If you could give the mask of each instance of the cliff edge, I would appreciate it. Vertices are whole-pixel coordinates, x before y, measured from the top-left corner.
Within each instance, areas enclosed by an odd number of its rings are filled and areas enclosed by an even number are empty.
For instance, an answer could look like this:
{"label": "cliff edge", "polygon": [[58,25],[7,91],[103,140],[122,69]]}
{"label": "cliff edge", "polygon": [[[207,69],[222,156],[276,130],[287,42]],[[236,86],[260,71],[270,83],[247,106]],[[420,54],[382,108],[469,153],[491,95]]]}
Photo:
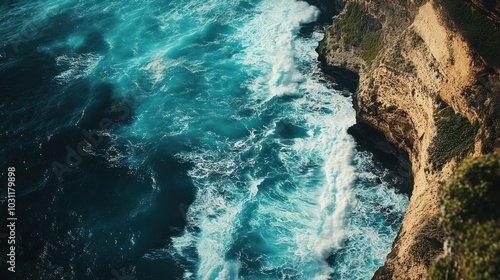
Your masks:
{"label": "cliff edge", "polygon": [[[382,1],[348,0],[342,12],[333,18],[333,23],[326,33],[317,50],[322,67],[333,80],[350,80],[342,86],[355,91],[355,105],[358,124],[370,126],[383,133],[387,139],[409,155],[414,182],[411,198],[400,230],[385,264],[376,273],[373,279],[421,279],[427,275],[428,268],[438,256],[451,253],[443,247],[448,236],[443,232],[439,217],[440,209],[439,189],[451,176],[456,166],[467,156],[478,156],[494,152],[500,148],[500,71],[499,54],[495,43],[500,40],[498,31],[499,5],[485,5],[492,1],[432,0],[386,0]],[[486,28],[495,31],[484,34]]]}

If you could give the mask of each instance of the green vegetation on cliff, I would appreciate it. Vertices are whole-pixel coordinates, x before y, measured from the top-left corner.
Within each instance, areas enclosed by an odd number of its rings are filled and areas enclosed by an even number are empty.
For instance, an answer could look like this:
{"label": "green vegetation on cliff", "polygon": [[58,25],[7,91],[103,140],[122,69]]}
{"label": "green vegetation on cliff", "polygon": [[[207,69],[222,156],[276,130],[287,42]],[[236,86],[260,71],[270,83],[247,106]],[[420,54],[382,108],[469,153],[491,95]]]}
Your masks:
{"label": "green vegetation on cliff", "polygon": [[500,66],[500,57],[499,53],[500,39],[500,32],[492,21],[483,13],[476,9],[473,9],[470,1],[462,0],[444,0],[443,4],[449,15],[458,28],[471,45],[477,52],[481,56],[489,63],[494,66]]}
{"label": "green vegetation on cliff", "polygon": [[[472,49],[485,60],[488,65],[495,67],[500,67],[500,23],[498,17],[498,7],[499,1],[479,0],[443,0],[441,2],[451,21],[458,29],[463,36],[469,43]],[[484,122],[482,137],[482,149],[484,153],[490,153],[496,148],[500,148],[500,95],[498,95],[499,87],[498,83],[486,77],[481,77],[478,81],[477,95],[468,99],[470,106],[474,106],[483,114],[482,118]],[[486,102],[489,97],[490,101]]]}
{"label": "green vegetation on cliff", "polygon": [[381,41],[381,37],[379,33],[380,32],[368,32],[363,38],[361,42],[361,46],[362,50],[361,57],[365,60],[367,64],[371,64],[371,63],[378,53],[380,48]]}
{"label": "green vegetation on cliff", "polygon": [[437,134],[429,150],[430,159],[434,167],[438,169],[453,158],[461,160],[474,151],[474,142],[479,126],[478,124],[471,125],[466,118],[456,114],[455,113],[452,108],[442,101],[438,100],[439,107],[436,112],[436,118]]}
{"label": "green vegetation on cliff", "polygon": [[361,56],[369,65],[377,54],[380,48],[381,40],[380,32],[374,26],[370,18],[362,6],[356,2],[351,2],[346,7],[346,12],[344,16],[340,18],[335,22],[335,26],[338,33],[337,38],[338,40],[343,39],[344,45],[358,47],[361,49]]}
{"label": "green vegetation on cliff", "polygon": [[451,256],[447,256],[447,257],[439,259],[435,264],[433,264],[429,270],[429,279],[432,280],[454,280],[459,279],[459,277],[458,272],[455,266],[455,262]]}
{"label": "green vegetation on cliff", "polygon": [[[453,248],[456,254],[456,260],[441,260],[430,268],[430,279],[456,279],[450,277],[457,274],[453,270],[455,261],[458,263],[460,274],[467,280],[492,279],[500,279],[500,157],[499,153],[465,160],[457,169],[451,181],[441,189],[441,193],[444,210],[444,222],[452,237],[454,242]],[[441,278],[446,274],[451,278]]]}
{"label": "green vegetation on cliff", "polygon": [[417,260],[424,263],[426,267],[430,267],[429,266],[434,258],[435,259],[437,255],[441,254],[445,235],[443,230],[439,222],[439,217],[433,217],[427,221],[427,222],[420,231],[417,237],[415,242],[410,249],[410,252],[415,258]]}

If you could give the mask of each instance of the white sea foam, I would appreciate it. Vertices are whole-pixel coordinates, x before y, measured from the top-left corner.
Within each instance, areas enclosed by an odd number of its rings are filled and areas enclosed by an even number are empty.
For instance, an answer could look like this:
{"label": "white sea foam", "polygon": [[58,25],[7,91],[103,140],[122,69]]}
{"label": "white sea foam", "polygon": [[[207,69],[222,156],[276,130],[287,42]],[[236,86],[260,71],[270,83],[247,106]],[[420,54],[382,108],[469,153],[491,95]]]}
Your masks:
{"label": "white sea foam", "polygon": [[56,57],[56,62],[58,66],[66,70],[63,71],[54,78],[57,81],[61,84],[65,84],[76,79],[84,78],[92,74],[94,70],[97,66],[103,57],[99,55],[92,54],[83,54],[68,56],[70,55],[64,55]]}
{"label": "white sea foam", "polygon": [[[279,183],[271,188],[276,188],[275,195],[284,199],[277,201],[266,194],[259,198],[260,206],[249,224],[257,229],[267,222],[270,226],[260,234],[275,249],[271,256],[262,256],[262,272],[276,269],[285,273],[287,267],[294,267],[296,272],[286,272],[295,277],[325,279],[334,271],[326,262],[326,257],[341,246],[344,237],[343,228],[350,197],[349,189],[353,178],[353,168],[349,165],[354,143],[345,131],[354,121],[350,100],[329,93],[325,86],[298,71],[297,60],[309,61],[314,54],[314,45],[301,46],[306,41],[296,41],[295,36],[301,24],[313,20],[319,11],[302,2],[279,1],[262,3],[256,16],[242,30],[242,39],[246,45],[242,54],[237,55],[237,59],[247,66],[257,67],[254,71],[259,74],[250,87],[253,94],[261,97],[270,93],[267,97],[286,95],[306,95],[293,104],[296,111],[287,117],[298,122],[306,122],[309,137],[305,139],[296,139],[292,146],[282,145],[279,156],[291,178],[289,184]],[[206,151],[180,155],[186,161],[195,162],[195,167],[190,173],[200,191],[188,214],[197,217],[201,231],[199,235],[187,232],[182,238],[174,239],[174,245],[181,253],[186,246],[196,246],[199,256],[197,275],[205,279],[232,279],[240,266],[235,260],[226,259],[225,255],[233,241],[232,236],[240,225],[239,216],[247,204],[260,194],[259,187],[265,179],[254,179],[249,175],[242,176],[248,186],[248,191],[238,189],[230,180],[232,174],[238,170],[230,167],[257,161],[257,168],[259,159],[247,159],[247,163],[233,162],[243,153],[263,145],[273,137],[275,130],[269,129],[233,144],[235,152],[227,151],[224,157],[212,151]],[[309,107],[319,105],[329,107],[331,113],[327,114]],[[300,59],[295,56],[297,43],[300,48],[309,48]],[[230,199],[219,195],[221,188],[234,196]],[[290,184],[296,187],[295,191],[286,190]],[[300,170],[307,170],[306,175],[300,175]],[[211,180],[225,176],[217,182]],[[308,165],[317,166],[311,170]],[[275,17],[276,13],[284,17]]]}
{"label": "white sea foam", "polygon": [[[295,38],[301,23],[309,22],[317,16],[317,10],[304,3],[283,0],[262,2],[256,7],[257,13],[239,29],[235,37],[242,41],[243,49],[232,57],[247,71],[250,80],[246,86],[254,100],[245,105],[262,114],[273,102],[259,102],[258,100],[270,101],[274,96],[293,95],[298,97],[271,110],[275,115],[274,123],[283,120],[305,129],[308,135],[303,138],[283,139],[277,137],[275,126],[249,127],[250,135],[235,140],[208,133],[200,141],[211,144],[193,151],[178,154],[179,159],[195,164],[189,173],[199,191],[188,213],[189,226],[181,237],[173,238],[173,249],[186,258],[192,258],[187,249],[196,248],[196,269],[186,272],[186,278],[196,275],[200,279],[239,279],[241,271],[248,261],[259,262],[260,270],[249,274],[278,275],[282,278],[311,279],[330,279],[333,273],[343,273],[354,279],[361,279],[366,275],[360,272],[367,267],[353,267],[356,261],[373,260],[372,253],[382,260],[387,251],[392,233],[385,235],[378,234],[377,229],[362,224],[364,216],[353,218],[353,210],[357,214],[372,211],[358,196],[363,191],[352,187],[358,175],[353,164],[355,142],[346,130],[355,123],[352,100],[334,92],[319,81],[320,74],[316,64],[315,44],[321,37],[321,33],[314,33],[312,38]],[[244,238],[256,233],[263,244],[246,244],[264,252],[255,260],[247,260],[237,238]],[[359,256],[347,255],[346,262],[337,267],[331,267],[325,259],[344,248],[346,240],[355,240],[348,245],[358,252],[362,249]],[[386,195],[387,208],[395,203],[399,205],[395,212],[404,210],[404,201],[394,202],[401,197],[384,186],[377,195]],[[279,161],[273,162],[265,153],[277,154]],[[240,252],[236,256],[228,254],[231,249]],[[379,263],[368,263],[375,270]],[[374,176],[369,171],[362,176]],[[349,272],[350,267],[357,271]]]}
{"label": "white sea foam", "polygon": [[[257,13],[241,30],[236,36],[239,37],[245,49],[238,57],[244,65],[260,65],[260,75],[254,80],[250,82],[249,87],[254,91],[258,98],[270,99],[274,96],[293,95],[300,95],[299,88],[300,83],[304,82],[305,78],[298,70],[295,62],[294,53],[294,38],[298,32],[302,24],[314,21],[319,14],[319,10],[313,6],[301,1],[290,1],[283,0],[279,1],[270,1],[262,3],[257,9]],[[269,95],[266,97],[262,96],[263,92]]]}

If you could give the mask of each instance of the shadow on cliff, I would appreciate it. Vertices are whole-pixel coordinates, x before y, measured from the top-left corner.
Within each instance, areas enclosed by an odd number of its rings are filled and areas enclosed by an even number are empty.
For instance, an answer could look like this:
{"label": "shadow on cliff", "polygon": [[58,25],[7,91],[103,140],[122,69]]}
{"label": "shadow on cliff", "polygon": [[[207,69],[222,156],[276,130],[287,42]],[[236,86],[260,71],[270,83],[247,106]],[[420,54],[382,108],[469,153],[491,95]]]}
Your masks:
{"label": "shadow on cliff", "polygon": [[393,183],[395,188],[408,195],[410,197],[413,189],[413,183],[412,166],[407,153],[399,149],[392,143],[388,141],[383,133],[365,123],[359,122],[348,129],[348,133],[353,136],[357,143],[356,149],[363,151],[367,151],[373,154],[373,159],[375,163],[388,171],[382,180]]}

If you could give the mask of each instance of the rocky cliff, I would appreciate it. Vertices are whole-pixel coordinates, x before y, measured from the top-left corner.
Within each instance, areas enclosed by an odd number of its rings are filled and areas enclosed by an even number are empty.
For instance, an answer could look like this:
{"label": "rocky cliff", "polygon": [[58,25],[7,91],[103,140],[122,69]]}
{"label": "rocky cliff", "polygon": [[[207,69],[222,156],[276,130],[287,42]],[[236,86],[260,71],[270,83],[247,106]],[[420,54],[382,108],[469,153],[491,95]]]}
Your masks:
{"label": "rocky cliff", "polygon": [[[467,156],[489,153],[500,147],[500,96],[500,69],[497,63],[498,52],[493,49],[493,53],[474,36],[482,34],[467,33],[468,22],[458,22],[451,5],[461,2],[474,16],[478,14],[498,28],[499,5],[484,4],[492,1],[426,0],[348,0],[343,11],[333,18],[333,24],[327,31],[317,50],[322,67],[333,80],[341,81],[350,80],[344,86],[355,91],[355,107],[357,112],[358,130],[367,125],[383,133],[386,138],[409,156],[414,182],[411,198],[400,230],[385,264],[375,274],[374,279],[420,279],[426,275],[429,267],[435,258],[443,254],[443,244],[446,238],[439,224],[440,199],[438,192],[443,183],[449,179],[457,163]],[[488,35],[498,39],[498,29]]]}

